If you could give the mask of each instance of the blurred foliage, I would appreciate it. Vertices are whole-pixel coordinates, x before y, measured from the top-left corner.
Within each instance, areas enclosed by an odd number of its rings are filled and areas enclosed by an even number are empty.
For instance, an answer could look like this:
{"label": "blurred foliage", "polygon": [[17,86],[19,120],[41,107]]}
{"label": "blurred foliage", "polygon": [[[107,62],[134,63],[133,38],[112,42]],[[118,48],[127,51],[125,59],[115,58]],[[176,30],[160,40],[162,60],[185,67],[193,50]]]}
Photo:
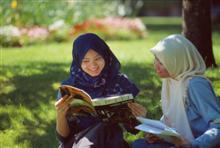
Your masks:
{"label": "blurred foliage", "polygon": [[117,7],[118,1],[104,0],[73,0],[69,1],[65,0],[0,0],[0,16],[1,20],[0,25],[7,25],[11,24],[15,26],[22,27],[27,26],[40,25],[47,26],[60,19],[64,19],[66,23],[71,24],[82,21],[89,18],[95,17],[99,17],[117,14]]}
{"label": "blurred foliage", "polygon": [[[97,24],[97,22],[90,22],[90,26],[85,30],[81,31],[80,29],[76,31],[74,26],[86,26],[82,24],[88,20],[103,18],[107,16],[116,16],[121,15],[125,16],[128,12],[124,10],[127,10],[125,1],[119,0],[115,1],[107,0],[5,0],[0,1],[0,19],[1,17],[0,26],[0,40],[1,46],[8,47],[13,46],[17,47],[21,47],[27,45],[38,43],[44,43],[49,41],[53,41],[60,42],[67,41],[73,38],[78,34],[85,32],[95,32],[105,39],[129,39],[142,38],[144,35],[146,30],[142,22],[137,20],[138,19],[131,20],[119,18],[115,18],[110,21],[105,21],[104,20],[105,24],[103,24],[101,19],[98,23],[102,25],[102,30]],[[77,34],[73,34],[73,32],[77,32]]]}

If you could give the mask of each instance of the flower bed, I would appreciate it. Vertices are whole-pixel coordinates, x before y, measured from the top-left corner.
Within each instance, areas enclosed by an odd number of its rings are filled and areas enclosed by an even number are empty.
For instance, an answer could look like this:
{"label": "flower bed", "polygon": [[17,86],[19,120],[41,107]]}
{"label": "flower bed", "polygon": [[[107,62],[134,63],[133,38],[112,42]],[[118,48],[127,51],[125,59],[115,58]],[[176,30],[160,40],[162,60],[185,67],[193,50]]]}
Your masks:
{"label": "flower bed", "polygon": [[20,28],[11,25],[5,26],[0,27],[0,40],[1,46],[15,46],[19,47],[32,44],[48,42],[49,41],[61,42],[66,41],[73,38],[82,33],[89,32],[93,32],[99,35],[106,40],[112,40],[116,39],[118,40],[122,39],[126,40],[144,38],[147,36],[147,30],[145,26],[140,19],[136,18],[132,19],[130,18],[114,17],[108,17],[99,19],[96,18],[88,20],[81,23],[76,24],[71,27],[68,26],[63,20],[59,20],[55,22],[47,27],[38,26],[34,26],[27,28]]}
{"label": "flower bed", "polygon": [[6,46],[4,47],[13,46],[20,47],[26,45],[34,44],[39,43],[44,43],[50,41],[54,41],[58,42],[67,41],[70,37],[70,29],[65,25],[63,21],[60,20],[56,22],[47,27],[34,26],[27,28],[20,28],[11,25],[5,26],[0,27],[0,40],[1,46]]}
{"label": "flower bed", "polygon": [[72,33],[75,37],[76,36],[79,34],[86,32],[93,32],[98,34],[104,38],[107,39],[130,39],[145,38],[147,35],[147,30],[145,26],[140,19],[136,18],[132,19],[130,18],[116,17],[107,17],[105,18],[98,19],[96,18],[92,19],[84,21],[84,22],[77,24],[72,27]]}

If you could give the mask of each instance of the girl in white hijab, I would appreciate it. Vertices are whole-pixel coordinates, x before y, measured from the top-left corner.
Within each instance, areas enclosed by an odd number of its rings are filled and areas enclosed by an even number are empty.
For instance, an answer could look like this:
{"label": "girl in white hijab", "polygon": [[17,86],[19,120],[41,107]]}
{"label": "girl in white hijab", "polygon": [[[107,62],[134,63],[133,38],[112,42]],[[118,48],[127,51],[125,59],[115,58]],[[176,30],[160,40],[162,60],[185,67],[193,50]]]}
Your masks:
{"label": "girl in white hijab", "polygon": [[[203,147],[205,148],[217,146],[220,142],[220,101],[216,96],[209,80],[203,75],[206,69],[204,61],[194,45],[182,35],[171,35],[160,41],[155,47],[154,46],[151,50],[155,57],[155,68],[158,75],[163,78],[162,85],[161,99],[163,115],[160,121],[173,128],[182,136],[184,142],[180,143],[173,143],[177,146]],[[132,146],[140,148],[151,147],[151,146],[156,147],[172,146],[172,144],[151,140],[153,138],[148,137],[148,141],[138,140],[133,143]]]}

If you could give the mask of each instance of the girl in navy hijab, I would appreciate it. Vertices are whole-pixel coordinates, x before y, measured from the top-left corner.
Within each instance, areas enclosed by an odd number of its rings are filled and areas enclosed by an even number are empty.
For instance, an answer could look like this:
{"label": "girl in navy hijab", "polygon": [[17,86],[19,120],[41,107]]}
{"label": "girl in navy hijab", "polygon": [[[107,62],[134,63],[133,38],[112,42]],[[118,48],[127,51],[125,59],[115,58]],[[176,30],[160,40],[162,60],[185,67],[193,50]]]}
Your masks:
{"label": "girl in navy hijab", "polygon": [[[71,85],[78,88],[82,89],[88,93],[92,98],[98,98],[105,97],[113,95],[120,95],[128,93],[131,93],[134,97],[138,94],[139,90],[132,82],[128,80],[127,76],[121,73],[120,72],[120,63],[108,46],[100,37],[95,34],[91,33],[88,33],[81,35],[74,41],[72,53],[73,59],[70,69],[70,77],[61,84],[66,85]],[[111,148],[118,147],[122,148],[126,146],[121,128],[117,125],[103,123],[97,119],[91,116],[76,118],[78,119],[72,120],[66,119],[66,113],[69,107],[68,103],[60,105],[56,103],[57,118],[57,122],[56,129],[58,137],[61,143],[60,147],[107,147]],[[136,103],[129,103],[128,105],[132,112],[136,116],[144,116],[146,112],[145,108],[140,105]],[[81,134],[81,139],[76,140],[75,136],[80,137]],[[61,98],[59,94],[57,99]],[[59,102],[60,100],[56,101]]]}
{"label": "girl in navy hijab", "polygon": [[[105,97],[114,94],[119,94],[132,93],[135,97],[139,91],[137,87],[129,81],[125,75],[119,72],[120,68],[120,64],[118,60],[104,41],[96,35],[91,33],[87,33],[80,36],[76,39],[73,45],[73,52],[72,50],[73,59],[70,71],[70,78],[62,84],[74,85],[73,86],[80,88],[84,90],[93,98],[101,97]],[[104,67],[98,71],[97,75],[92,75],[92,68],[102,68],[97,63],[102,60],[104,60]],[[90,59],[84,56],[92,49],[94,53],[94,59]],[[85,71],[81,65],[86,65],[87,67],[91,66],[89,71]]]}

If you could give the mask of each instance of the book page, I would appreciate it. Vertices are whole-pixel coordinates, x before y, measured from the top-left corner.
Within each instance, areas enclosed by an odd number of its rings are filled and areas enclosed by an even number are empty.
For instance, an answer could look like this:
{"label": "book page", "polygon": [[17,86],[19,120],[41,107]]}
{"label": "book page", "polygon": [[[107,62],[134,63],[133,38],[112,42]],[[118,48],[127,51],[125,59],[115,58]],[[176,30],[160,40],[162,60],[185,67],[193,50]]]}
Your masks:
{"label": "book page", "polygon": [[92,100],[89,94],[88,94],[84,91],[81,89],[68,85],[64,85],[60,86],[60,88],[61,94],[65,93],[63,94],[67,93],[67,95],[71,95],[76,98],[81,99],[87,102],[87,103],[92,104],[91,100]]}
{"label": "book page", "polygon": [[129,100],[132,100],[133,98],[132,94],[125,94],[123,95],[113,96],[102,98],[98,98],[92,99],[92,102],[93,106],[101,106],[105,105],[116,104],[121,102],[125,102]]}
{"label": "book page", "polygon": [[163,131],[161,134],[161,135],[170,136],[180,137],[180,134],[178,133],[174,130],[166,129],[168,130]]}
{"label": "book page", "polygon": [[158,120],[149,119],[141,117],[137,117],[137,120],[141,122],[143,124],[145,124],[149,126],[154,127],[158,129],[164,130],[164,129],[168,127],[165,125],[165,124]]}
{"label": "book page", "polygon": [[165,124],[158,120],[154,120],[141,117],[137,117],[137,118],[142,124],[139,125],[135,127],[136,129],[149,133],[154,134],[163,139],[166,141],[171,142],[174,138],[175,136],[176,138],[181,140],[181,137],[179,133],[178,133],[173,129],[165,125]]}
{"label": "book page", "polygon": [[162,133],[163,130],[158,128],[154,127],[144,124],[141,124],[135,127],[135,128],[142,131],[149,133],[156,134],[157,135],[161,133]]}

